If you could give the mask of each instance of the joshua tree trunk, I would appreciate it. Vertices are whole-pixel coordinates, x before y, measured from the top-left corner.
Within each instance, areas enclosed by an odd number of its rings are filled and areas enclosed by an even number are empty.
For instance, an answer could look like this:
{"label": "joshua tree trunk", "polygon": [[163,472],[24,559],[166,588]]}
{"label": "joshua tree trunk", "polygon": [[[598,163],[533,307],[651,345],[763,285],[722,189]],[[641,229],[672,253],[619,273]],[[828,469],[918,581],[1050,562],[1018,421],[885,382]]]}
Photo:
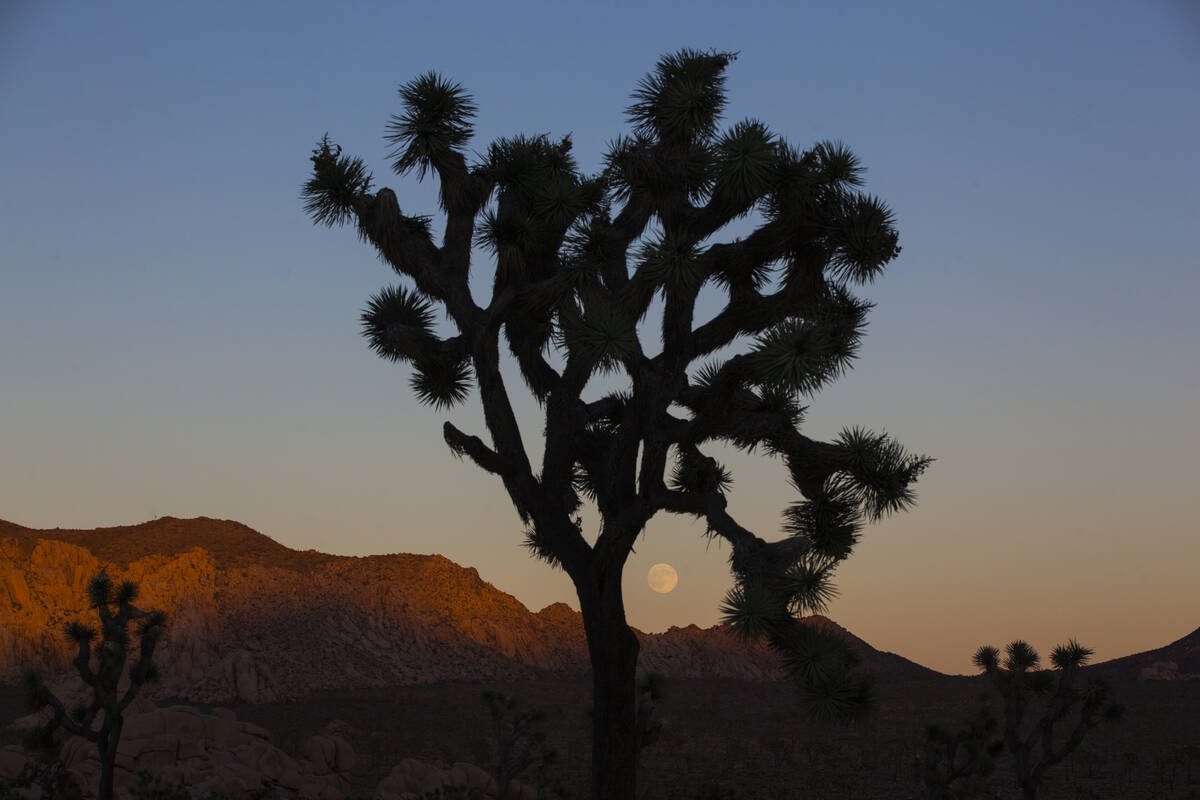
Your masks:
{"label": "joshua tree trunk", "polygon": [[98,800],[111,800],[113,793],[113,780],[114,764],[106,758],[101,760],[101,772],[98,790]]}
{"label": "joshua tree trunk", "polygon": [[112,800],[113,796],[114,773],[117,750],[123,725],[123,719],[115,717],[111,728],[106,731],[101,730],[98,743],[101,759],[101,772],[98,790],[98,800]]}
{"label": "joshua tree trunk", "polygon": [[592,796],[594,800],[635,800],[638,745],[636,731],[636,710],[637,704],[636,671],[639,642],[625,621],[619,573],[598,578],[595,584],[578,588],[593,675],[593,715]]}
{"label": "joshua tree trunk", "polygon": [[[1018,783],[1021,788],[1023,800],[1036,800],[1037,790],[1037,781],[1033,778],[1031,769],[1029,767],[1029,754],[1024,748],[1019,735],[1007,735],[1007,739],[1009,750],[1013,755],[1018,779]],[[1019,730],[1019,721],[1013,723],[1013,730]]]}

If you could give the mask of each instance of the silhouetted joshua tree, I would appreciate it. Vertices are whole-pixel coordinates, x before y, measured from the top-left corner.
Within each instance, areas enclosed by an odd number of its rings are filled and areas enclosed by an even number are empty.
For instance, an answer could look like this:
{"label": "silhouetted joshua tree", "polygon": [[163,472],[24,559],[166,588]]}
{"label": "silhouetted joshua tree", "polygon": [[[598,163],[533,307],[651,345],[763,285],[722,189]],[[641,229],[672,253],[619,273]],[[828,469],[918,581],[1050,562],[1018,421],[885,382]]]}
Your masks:
{"label": "silhouetted joshua tree", "polygon": [[1004,742],[996,737],[998,724],[990,709],[985,706],[959,730],[951,731],[939,725],[929,725],[926,731],[926,743],[921,772],[929,800],[965,800],[978,796],[981,780],[994,773],[996,757],[1004,748]]}
{"label": "silhouetted joshua tree", "polygon": [[[1034,648],[1025,641],[1017,640],[1007,645],[1003,662],[997,649],[990,646],[981,647],[974,656],[974,662],[994,684],[1004,702],[1004,741],[1014,760],[1017,779],[1025,800],[1034,800],[1044,773],[1076,749],[1089,731],[1103,722],[1114,722],[1122,719],[1124,708],[1113,700],[1110,685],[1103,678],[1091,677],[1080,687],[1080,671],[1094,652],[1073,640],[1055,648],[1051,655],[1054,670],[1039,669],[1040,657]],[[1042,698],[1040,716],[1028,727],[1024,721],[1033,701]],[[1055,735],[1056,724],[1074,721],[1068,733]]]}
{"label": "silhouetted joshua tree", "polygon": [[[100,619],[100,642],[94,653],[92,647],[97,635],[97,630],[79,622],[68,623],[65,634],[77,645],[77,653],[72,663],[85,684],[91,689],[91,701],[68,712],[61,700],[31,670],[25,674],[25,686],[30,704],[35,710],[50,706],[54,715],[37,732],[37,738],[49,739],[58,727],[97,744],[101,766],[101,776],[97,794],[100,800],[112,799],[114,767],[123,724],[123,712],[130,705],[142,686],[158,677],[152,654],[166,629],[166,615],[160,611],[143,611],[133,606],[138,590],[136,584],[126,580],[115,588],[104,569],[88,583],[88,596]],[[126,666],[127,653],[132,647],[128,627],[136,619],[139,639],[136,658],[128,672],[128,685],[122,693],[119,687]]]}
{"label": "silhouetted joshua tree", "polygon": [[[859,540],[861,524],[914,503],[913,484],[931,459],[907,454],[892,437],[852,427],[826,443],[802,435],[803,400],[847,369],[856,355],[871,304],[855,297],[849,287],[873,281],[899,252],[892,213],[878,198],[859,192],[863,169],[848,147],[827,141],[801,151],[752,118],[717,131],[725,103],[724,72],[736,54],[682,51],[663,57],[636,90],[628,113],[634,132],[611,143],[601,172],[588,176],[577,169],[570,136],[522,135],[498,139],[471,165],[465,155],[477,106],[463,88],[431,71],[400,87],[403,112],[387,126],[394,172],[437,175],[445,223],[439,246],[427,216],[404,214],[390,189],[374,190],[367,166],[324,137],[312,154],[313,171],[301,194],[314,223],[349,223],[405,281],[372,297],[362,317],[363,333],[380,357],[412,367],[411,386],[419,401],[440,410],[462,403],[477,385],[490,443],[445,422],[443,435],[451,450],[501,479],[524,525],[529,550],[569,575],[579,596],[592,668],[594,696],[592,786],[598,800],[632,800],[636,787],[638,641],[625,619],[621,574],[638,535],[659,511],[704,519],[707,533],[729,542],[735,585],[724,607],[725,619],[747,636],[765,636],[791,666],[814,713],[847,716],[866,708],[870,687],[842,640],[802,625],[796,614],[819,609],[831,595],[832,571]],[[731,474],[704,450],[716,443],[780,457],[803,498],[784,512],[785,539],[769,544],[739,524],[726,510]],[[544,412],[544,446],[538,466],[530,459],[501,369],[503,347]],[[476,299],[469,282],[473,247],[488,249],[496,264],[486,306]],[[656,297],[662,299],[661,352],[644,350],[639,327]],[[762,223],[745,238],[709,243],[723,227],[754,212]],[[585,537],[579,512],[585,501],[593,503],[601,521],[593,542]],[[696,304],[703,286],[721,300],[715,314]],[[441,308],[451,329],[443,337],[434,326]]]}
{"label": "silhouetted joshua tree", "polygon": [[668,723],[657,713],[657,705],[665,696],[665,688],[666,678],[661,672],[651,671],[644,674],[637,684],[638,696],[636,716],[637,723],[636,727],[639,751],[658,742],[666,729]]}
{"label": "silhouetted joshua tree", "polygon": [[512,782],[522,777],[532,769],[539,787],[546,782],[546,772],[557,760],[557,751],[547,746],[545,733],[541,726],[545,719],[545,712],[540,709],[523,710],[519,708],[514,697],[503,693],[486,691],[480,695],[489,712],[497,751],[493,775],[497,783],[497,799],[506,800]]}

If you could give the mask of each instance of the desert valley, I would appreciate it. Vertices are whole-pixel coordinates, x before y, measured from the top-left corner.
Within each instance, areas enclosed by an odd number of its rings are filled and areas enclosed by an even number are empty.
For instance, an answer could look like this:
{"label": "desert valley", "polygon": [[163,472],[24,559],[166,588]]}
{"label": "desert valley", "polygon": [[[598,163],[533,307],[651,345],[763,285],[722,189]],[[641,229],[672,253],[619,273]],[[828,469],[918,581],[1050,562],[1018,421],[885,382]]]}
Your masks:
{"label": "desert valley", "polygon": [[[411,798],[451,782],[488,790],[496,746],[482,692],[504,691],[523,708],[542,708],[547,742],[559,756],[541,778],[580,797],[586,795],[591,691],[581,617],[561,602],[533,612],[477,574],[440,556],[398,554],[355,558],[292,550],[234,521],[163,518],[139,525],[92,530],[35,530],[0,521],[0,780],[15,778],[26,762],[21,736],[37,722],[24,706],[17,680],[28,666],[48,676],[60,695],[72,696],[71,645],[61,633],[68,621],[88,619],[87,582],[102,568],[141,587],[138,606],[166,611],[169,631],[160,650],[161,679],[147,687],[130,711],[118,761],[117,785],[129,791],[142,770],[207,791],[247,797],[262,784],[286,794],[341,800],[348,797]],[[665,692],[657,707],[667,724],[660,739],[642,752],[641,775],[653,798],[899,798],[924,796],[916,765],[928,723],[956,725],[978,709],[990,686],[981,678],[943,675],[893,653],[881,652],[821,616],[805,620],[845,636],[878,684],[877,712],[867,721],[853,725],[818,724],[807,719],[776,655],[763,645],[745,645],[723,628],[673,628],[661,634],[640,633],[639,671],[665,675]],[[1198,630],[1164,647],[1085,668],[1109,678],[1128,713],[1124,723],[1099,729],[1046,780],[1044,797],[1183,798],[1200,794],[1200,634]],[[99,769],[94,746],[75,739],[63,745],[61,757],[86,785]],[[1003,756],[987,787],[1001,797],[1018,796]],[[528,775],[527,797],[535,797],[534,778]]]}

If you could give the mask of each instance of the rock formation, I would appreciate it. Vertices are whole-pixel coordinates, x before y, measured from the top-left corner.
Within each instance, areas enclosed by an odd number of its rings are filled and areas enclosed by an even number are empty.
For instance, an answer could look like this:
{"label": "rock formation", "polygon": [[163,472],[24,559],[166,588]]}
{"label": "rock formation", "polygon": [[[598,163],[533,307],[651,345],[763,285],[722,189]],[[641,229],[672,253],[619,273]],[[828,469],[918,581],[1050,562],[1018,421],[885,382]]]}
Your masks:
{"label": "rock formation", "polygon": [[[355,764],[354,751],[342,737],[332,734],[311,736],[305,744],[303,758],[295,759],[271,745],[267,731],[252,724],[238,721],[233,710],[218,708],[208,715],[184,704],[158,709],[152,703],[140,700],[127,716],[119,746],[114,785],[118,797],[129,797],[138,782],[138,771],[149,771],[164,782],[185,784],[197,794],[219,793],[242,798],[264,785],[274,786],[290,794],[314,800],[342,800],[350,791],[348,774]],[[95,745],[79,737],[70,737],[63,745],[59,756],[88,798],[98,783],[100,766]],[[0,780],[15,778],[25,765],[26,755],[21,747],[0,748]],[[16,722],[17,727],[28,727],[37,722],[33,717]]]}
{"label": "rock formation", "polygon": [[[378,687],[449,680],[525,680],[549,673],[585,674],[589,666],[580,614],[560,602],[535,613],[482,579],[474,568],[462,567],[439,555],[396,555],[346,557],[291,550],[234,521],[161,519],[139,525],[88,531],[33,530],[0,521],[0,682],[11,682],[26,665],[56,673],[67,668],[72,653],[61,632],[65,622],[87,619],[86,580],[106,564],[114,580],[132,579],[140,586],[140,603],[167,611],[171,628],[156,654],[164,678],[148,690],[153,698],[175,698],[199,703],[264,702],[299,699],[319,690]],[[731,677],[771,681],[783,677],[776,655],[762,645],[746,646],[721,627],[690,627],[643,635],[640,668],[678,677]],[[899,657],[880,653],[833,625],[864,655],[868,668],[933,673]],[[812,618],[813,624],[834,625],[823,618]]]}
{"label": "rock formation", "polygon": [[1114,679],[1123,680],[1200,680],[1200,628],[1188,635],[1163,647],[1104,662],[1087,668]]}
{"label": "rock formation", "polygon": [[[468,790],[479,789],[487,798],[496,798],[498,789],[495,779],[485,771],[469,763],[456,763],[445,769],[414,759],[403,759],[380,784],[374,795],[374,800],[412,800],[445,787],[462,787]],[[537,800],[537,791],[525,784],[513,780],[507,793],[508,800]]]}
{"label": "rock formation", "polygon": [[[158,709],[149,701],[138,699],[128,714],[118,753],[114,782],[117,798],[131,798],[143,770],[164,783],[186,785],[196,797],[215,792],[233,798],[249,798],[263,786],[276,788],[282,795],[312,800],[344,800],[351,792],[350,774],[356,764],[356,754],[335,720],[324,733],[310,736],[296,759],[272,745],[267,730],[239,720],[231,708],[215,708],[210,715],[183,704]],[[443,787],[478,788],[486,797],[496,798],[496,780],[481,768],[468,763],[455,763],[446,768],[407,757],[391,770],[373,793],[374,800],[413,800]],[[65,768],[74,777],[86,797],[93,798],[100,768],[95,745],[79,737],[70,737],[59,752]],[[29,756],[20,746],[0,747],[0,781],[15,779],[26,766]],[[513,782],[509,800],[537,800],[536,790],[524,783]],[[17,729],[28,729],[41,721],[35,714],[13,723]]]}

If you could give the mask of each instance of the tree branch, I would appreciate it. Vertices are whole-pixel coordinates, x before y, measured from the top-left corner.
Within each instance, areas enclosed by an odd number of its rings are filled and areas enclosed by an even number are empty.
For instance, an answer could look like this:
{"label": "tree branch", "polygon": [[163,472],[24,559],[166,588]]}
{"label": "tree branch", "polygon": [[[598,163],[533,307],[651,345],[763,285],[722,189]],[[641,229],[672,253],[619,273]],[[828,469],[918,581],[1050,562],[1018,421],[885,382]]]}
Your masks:
{"label": "tree branch", "polygon": [[[414,280],[419,291],[445,304],[447,311],[463,330],[481,312],[470,297],[466,269],[442,270],[442,254],[433,243],[426,218],[404,216],[401,212],[394,192],[384,187],[374,197],[363,196],[354,204],[361,234],[376,248],[384,259],[398,274],[408,276]],[[460,236],[463,224],[460,219],[450,234]],[[452,250],[457,246],[452,240]]]}
{"label": "tree branch", "polygon": [[86,738],[91,741],[96,741],[96,733],[89,728],[82,727],[73,720],[60,700],[48,689],[44,689],[41,699],[52,708],[54,717],[54,724],[62,727],[72,734]]}
{"label": "tree branch", "polygon": [[459,456],[467,455],[476,464],[492,474],[503,475],[512,470],[512,465],[507,460],[491,449],[477,436],[465,434],[448,421],[443,424],[443,435],[447,444],[454,453]]}

